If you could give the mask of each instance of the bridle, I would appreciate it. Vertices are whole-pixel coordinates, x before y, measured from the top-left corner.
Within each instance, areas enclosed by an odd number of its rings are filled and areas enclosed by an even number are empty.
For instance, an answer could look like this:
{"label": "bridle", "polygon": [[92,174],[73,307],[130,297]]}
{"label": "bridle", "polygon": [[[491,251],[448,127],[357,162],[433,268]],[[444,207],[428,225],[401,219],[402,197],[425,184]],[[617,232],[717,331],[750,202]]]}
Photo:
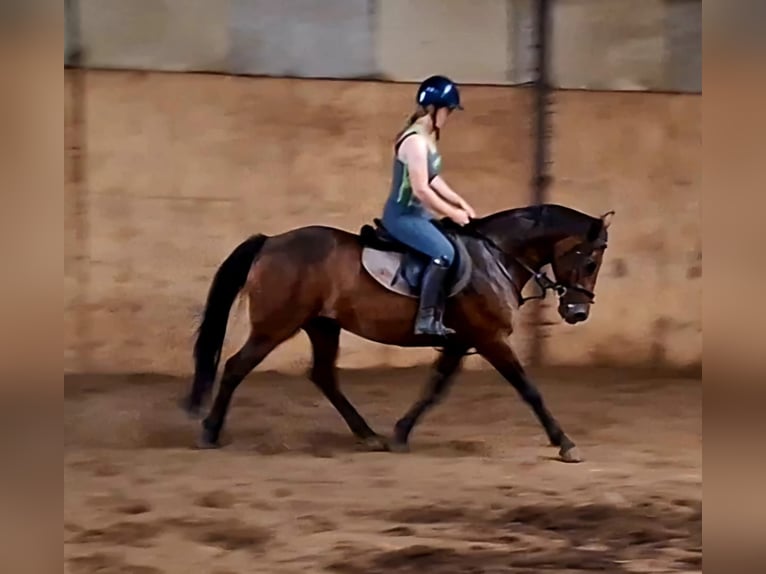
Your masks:
{"label": "bridle", "polygon": [[[578,283],[567,283],[551,279],[544,271],[534,269],[515,254],[508,254],[495,243],[491,238],[473,228],[472,232],[491,249],[498,252],[504,258],[511,258],[521,267],[530,273],[540,290],[540,294],[524,297],[521,293],[522,289],[518,287],[506,267],[496,256],[495,260],[502,273],[518,293],[518,301],[519,307],[531,300],[540,300],[545,298],[548,291],[553,291],[561,299],[569,290],[581,293],[588,297],[590,304],[595,303],[595,293]],[[607,245],[606,241],[600,240],[593,244],[593,251],[606,249]],[[582,256],[586,255],[576,247],[562,256],[564,257],[571,254]]]}

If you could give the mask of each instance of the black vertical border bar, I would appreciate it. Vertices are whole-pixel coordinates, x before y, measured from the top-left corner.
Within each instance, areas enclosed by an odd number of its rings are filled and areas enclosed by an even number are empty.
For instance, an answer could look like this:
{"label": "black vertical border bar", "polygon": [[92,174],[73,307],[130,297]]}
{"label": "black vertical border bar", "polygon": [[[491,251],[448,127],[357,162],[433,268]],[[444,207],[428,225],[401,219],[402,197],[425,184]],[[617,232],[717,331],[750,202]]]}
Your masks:
{"label": "black vertical border bar", "polygon": [[[534,49],[535,53],[535,67],[533,83],[534,97],[534,128],[533,132],[534,154],[534,170],[532,180],[532,192],[531,203],[537,205],[544,203],[548,200],[548,189],[552,181],[550,151],[550,140],[552,136],[552,129],[550,121],[551,88],[550,83],[551,26],[551,12],[553,0],[536,0],[535,31]],[[531,310],[530,323],[532,327],[532,335],[529,362],[535,366],[541,365],[544,360],[543,312],[542,301],[535,301]]]}
{"label": "black vertical border bar", "polygon": [[71,105],[67,128],[66,151],[68,158],[68,185],[72,191],[68,198],[73,204],[71,208],[74,214],[74,247],[73,270],[76,280],[77,290],[73,303],[73,314],[77,368],[78,372],[87,372],[90,367],[90,343],[89,339],[90,325],[90,314],[88,310],[88,295],[90,280],[88,254],[90,238],[90,227],[87,170],[87,118],[86,95],[87,89],[84,51],[82,41],[80,0],[65,0],[66,31],[70,36],[71,50],[65,54],[65,66],[68,70],[68,79],[67,83]]}

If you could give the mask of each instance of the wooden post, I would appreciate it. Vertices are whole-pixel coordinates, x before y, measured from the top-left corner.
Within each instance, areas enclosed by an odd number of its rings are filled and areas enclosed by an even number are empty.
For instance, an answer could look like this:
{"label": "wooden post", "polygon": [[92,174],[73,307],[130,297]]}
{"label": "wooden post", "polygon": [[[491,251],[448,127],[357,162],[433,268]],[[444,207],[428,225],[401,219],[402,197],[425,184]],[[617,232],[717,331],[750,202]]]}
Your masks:
{"label": "wooden post", "polygon": [[[550,140],[552,133],[550,122],[550,105],[551,91],[549,78],[550,54],[550,24],[552,0],[536,0],[535,41],[535,73],[533,81],[534,91],[534,169],[532,181],[532,204],[541,204],[547,201],[547,192],[551,182],[550,165]],[[537,367],[544,361],[544,340],[542,328],[543,316],[542,301],[533,301],[530,317],[532,328],[532,339],[529,362]]]}
{"label": "wooden post", "polygon": [[80,27],[79,0],[65,0],[65,9],[67,45],[70,49],[65,53],[65,67],[68,68],[67,77],[68,96],[70,103],[66,126],[67,186],[67,209],[71,209],[74,229],[74,241],[71,247],[73,254],[69,259],[76,282],[76,292],[72,306],[75,336],[77,371],[86,372],[90,369],[90,314],[88,310],[88,294],[90,279],[88,255],[90,234],[89,208],[87,178],[86,111],[86,74]]}

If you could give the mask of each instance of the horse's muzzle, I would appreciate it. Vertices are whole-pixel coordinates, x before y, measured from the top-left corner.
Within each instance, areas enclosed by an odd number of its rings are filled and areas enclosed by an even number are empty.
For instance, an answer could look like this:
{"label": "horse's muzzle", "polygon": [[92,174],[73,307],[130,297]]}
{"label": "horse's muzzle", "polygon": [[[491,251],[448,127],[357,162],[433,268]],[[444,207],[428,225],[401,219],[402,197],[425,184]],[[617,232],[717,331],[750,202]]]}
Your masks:
{"label": "horse's muzzle", "polygon": [[573,325],[588,320],[590,308],[590,303],[563,303],[559,305],[558,311],[562,318],[569,324]]}

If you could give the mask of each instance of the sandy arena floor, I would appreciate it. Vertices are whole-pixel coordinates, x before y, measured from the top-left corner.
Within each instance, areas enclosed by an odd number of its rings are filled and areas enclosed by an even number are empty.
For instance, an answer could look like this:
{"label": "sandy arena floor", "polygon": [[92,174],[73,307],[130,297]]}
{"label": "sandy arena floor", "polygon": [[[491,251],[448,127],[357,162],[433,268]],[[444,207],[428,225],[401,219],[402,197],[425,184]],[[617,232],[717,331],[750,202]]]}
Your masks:
{"label": "sandy arena floor", "polygon": [[[623,377],[618,373],[597,373],[587,379],[543,377],[538,381],[550,408],[587,459],[579,465],[559,463],[533,415],[498,375],[490,372],[464,372],[444,404],[437,406],[413,433],[411,454],[363,453],[333,408],[307,380],[261,373],[243,383],[233,401],[223,450],[202,452],[192,448],[199,426],[182,415],[174,403],[186,389],[186,381],[157,378],[67,378],[65,382],[64,535],[65,574],[286,574],[290,573],[389,574],[636,572],[701,572],[702,553],[701,386],[698,380],[649,380]],[[340,379],[349,398],[378,432],[388,434],[395,421],[418,395],[428,373],[419,369],[393,372],[343,373]]]}

